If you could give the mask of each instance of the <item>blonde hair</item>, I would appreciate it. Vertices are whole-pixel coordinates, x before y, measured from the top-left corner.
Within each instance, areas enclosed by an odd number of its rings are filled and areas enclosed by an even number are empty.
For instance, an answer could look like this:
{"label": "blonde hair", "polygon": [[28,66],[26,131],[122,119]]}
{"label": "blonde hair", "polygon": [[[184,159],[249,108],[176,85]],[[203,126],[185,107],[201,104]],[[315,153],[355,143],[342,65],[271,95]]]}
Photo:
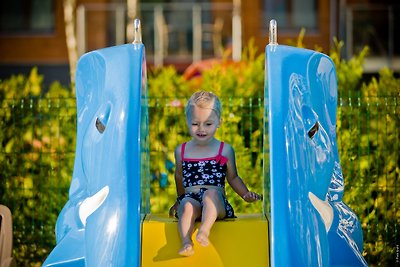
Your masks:
{"label": "blonde hair", "polygon": [[[196,106],[202,108],[211,108],[216,114],[219,119],[221,118],[222,107],[219,98],[214,93],[210,92],[202,91],[198,91],[191,96],[187,103],[185,111],[187,120],[190,120],[191,117],[192,107]],[[212,107],[209,106],[212,105]]]}

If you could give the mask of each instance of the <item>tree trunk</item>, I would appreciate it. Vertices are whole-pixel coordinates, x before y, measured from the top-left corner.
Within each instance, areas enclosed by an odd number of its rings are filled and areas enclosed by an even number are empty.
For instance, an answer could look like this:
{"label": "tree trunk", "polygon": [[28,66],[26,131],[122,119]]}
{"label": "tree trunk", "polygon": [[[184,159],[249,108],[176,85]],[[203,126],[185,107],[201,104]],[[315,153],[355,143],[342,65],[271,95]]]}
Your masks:
{"label": "tree trunk", "polygon": [[[77,48],[76,25],[76,0],[63,0],[64,10],[65,31],[66,35],[66,41],[68,52],[68,56],[70,68],[70,75],[71,85],[75,84],[75,78],[76,68],[78,57]],[[72,87],[74,91],[75,90],[73,85]]]}
{"label": "tree trunk", "polygon": [[127,41],[129,42],[133,42],[134,38],[134,19],[136,19],[138,15],[138,1],[136,0],[126,0],[127,2],[127,10],[128,22],[126,27],[126,31]]}

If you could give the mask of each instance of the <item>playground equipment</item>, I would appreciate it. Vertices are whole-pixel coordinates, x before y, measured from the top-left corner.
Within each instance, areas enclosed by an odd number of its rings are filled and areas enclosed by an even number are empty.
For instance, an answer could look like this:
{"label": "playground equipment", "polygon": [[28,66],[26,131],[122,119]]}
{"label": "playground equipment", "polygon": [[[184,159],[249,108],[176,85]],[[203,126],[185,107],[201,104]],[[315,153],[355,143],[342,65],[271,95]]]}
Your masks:
{"label": "playground equipment", "polygon": [[235,219],[217,221],[210,236],[211,244],[207,247],[196,247],[196,254],[190,257],[181,257],[177,254],[180,244],[176,220],[165,215],[149,214],[149,180],[148,121],[145,53],[140,35],[140,22],[135,20],[135,43],[90,52],[80,58],[77,69],[77,90],[78,126],[75,164],[69,195],[69,200],[58,217],[56,228],[57,244],[42,266],[271,266],[362,266],[366,264],[361,254],[362,248],[361,228],[355,215],[342,201],[343,181],[337,149],[335,128],[337,91],[335,68],[329,57],[313,51],[277,45],[276,22],[271,20],[270,44],[266,48],[265,120],[264,139],[270,144],[268,172],[270,183],[264,182],[264,190],[271,192],[269,201],[271,206],[270,225],[267,219],[268,214],[241,214]]}
{"label": "playground equipment", "polygon": [[76,92],[77,96],[77,139],[74,171],[69,193],[69,200],[59,215],[56,226],[56,237],[57,245],[42,266],[139,266],[141,238],[141,222],[148,211],[148,187],[146,177],[148,177],[148,140],[146,71],[144,47],[140,40],[140,22],[135,21],[135,39],[133,43],[111,48],[107,48],[87,53],[80,58],[77,67]]}
{"label": "playground equipment", "polygon": [[337,80],[334,64],[328,56],[314,51],[279,45],[277,39],[276,21],[272,20],[270,24],[270,43],[266,48],[266,68],[268,75],[265,92],[265,96],[268,114],[270,157],[271,203],[271,236],[271,266],[368,266],[361,254],[363,248],[362,229],[357,217],[346,204],[342,202],[344,187],[343,175],[341,170],[336,138]]}

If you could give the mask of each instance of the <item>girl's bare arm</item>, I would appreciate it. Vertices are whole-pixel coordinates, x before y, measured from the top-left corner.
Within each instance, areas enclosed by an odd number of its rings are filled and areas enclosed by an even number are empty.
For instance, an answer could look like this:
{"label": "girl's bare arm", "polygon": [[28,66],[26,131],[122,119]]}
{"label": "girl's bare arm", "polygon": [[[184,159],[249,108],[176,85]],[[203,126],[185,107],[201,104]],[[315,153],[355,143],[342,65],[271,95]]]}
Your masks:
{"label": "girl's bare arm", "polygon": [[253,192],[249,191],[247,187],[239,175],[238,176],[237,170],[234,150],[233,149],[230,145],[226,145],[226,150],[224,149],[226,153],[226,157],[228,158],[227,167],[227,180],[229,184],[239,196],[241,196],[244,200],[248,202],[252,202],[260,199],[259,195]]}
{"label": "girl's bare arm", "polygon": [[[186,192],[183,185],[182,172],[181,149],[181,146],[178,146],[175,150],[175,164],[176,162],[175,171],[175,176],[174,174],[176,187],[177,195],[178,197]],[[169,215],[173,216],[179,205],[177,201],[176,201],[170,209],[169,211]]]}

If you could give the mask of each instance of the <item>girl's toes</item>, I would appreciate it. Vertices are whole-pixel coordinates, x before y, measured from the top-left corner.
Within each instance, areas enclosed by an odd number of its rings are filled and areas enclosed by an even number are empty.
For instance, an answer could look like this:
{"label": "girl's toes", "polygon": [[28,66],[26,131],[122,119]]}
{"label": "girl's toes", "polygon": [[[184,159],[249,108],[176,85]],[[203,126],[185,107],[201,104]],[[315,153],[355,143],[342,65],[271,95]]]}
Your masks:
{"label": "girl's toes", "polygon": [[192,256],[194,253],[193,245],[189,243],[185,243],[187,244],[184,244],[182,248],[180,249],[178,253],[179,255],[189,257],[187,256]]}
{"label": "girl's toes", "polygon": [[205,247],[209,245],[209,242],[208,237],[205,233],[201,232],[198,232],[197,236],[196,237],[197,242],[201,244],[201,245]]}

